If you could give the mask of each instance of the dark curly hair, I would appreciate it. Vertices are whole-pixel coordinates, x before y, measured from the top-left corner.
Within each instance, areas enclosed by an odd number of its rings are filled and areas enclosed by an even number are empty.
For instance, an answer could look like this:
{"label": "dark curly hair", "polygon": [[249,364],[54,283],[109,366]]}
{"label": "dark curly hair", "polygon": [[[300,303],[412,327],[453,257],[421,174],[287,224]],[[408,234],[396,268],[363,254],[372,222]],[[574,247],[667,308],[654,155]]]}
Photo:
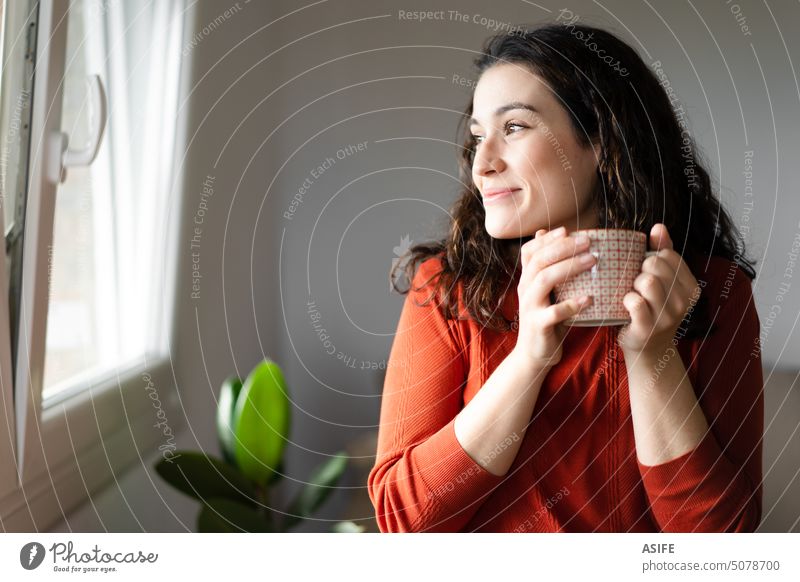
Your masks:
{"label": "dark curly hair", "polygon": [[[728,258],[753,280],[755,263],[744,258],[744,240],[713,191],[708,172],[703,168],[695,145],[681,117],[679,121],[665,87],[634,50],[611,33],[590,26],[552,24],[530,28],[519,28],[490,37],[474,62],[478,75],[497,63],[522,64],[546,82],[568,112],[578,142],[586,146],[593,142],[601,145],[595,201],[601,228],[623,228],[648,232],[657,221],[665,224],[674,242],[675,250],[690,264],[707,254]],[[435,274],[434,292],[440,291],[442,308],[448,318],[458,318],[457,283],[463,284],[463,302],[471,317],[490,330],[507,331],[512,324],[500,312],[507,293],[517,293],[511,282],[520,269],[519,248],[533,236],[510,239],[495,239],[486,232],[483,201],[471,178],[476,145],[467,128],[473,107],[471,100],[458,126],[457,142],[463,143],[459,157],[459,178],[465,187],[451,208],[448,232],[444,239],[412,246],[403,261],[399,261],[389,274],[394,289],[405,294],[395,283],[398,269],[411,283],[418,264],[432,257],[440,257],[443,269]],[[707,323],[704,314],[705,301],[701,298],[686,334],[694,337]],[[596,54],[602,49],[620,61],[615,68]],[[594,50],[582,39],[592,39]]]}

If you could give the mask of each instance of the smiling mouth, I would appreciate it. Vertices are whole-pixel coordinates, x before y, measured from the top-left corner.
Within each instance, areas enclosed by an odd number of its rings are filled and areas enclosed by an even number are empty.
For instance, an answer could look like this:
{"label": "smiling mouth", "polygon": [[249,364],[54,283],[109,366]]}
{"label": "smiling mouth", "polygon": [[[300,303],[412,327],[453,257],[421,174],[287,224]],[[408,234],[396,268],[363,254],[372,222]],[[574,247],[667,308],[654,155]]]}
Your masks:
{"label": "smiling mouth", "polygon": [[501,190],[495,191],[490,194],[483,195],[484,202],[489,202],[507,197],[516,192],[522,190],[519,188],[509,188],[511,189]]}

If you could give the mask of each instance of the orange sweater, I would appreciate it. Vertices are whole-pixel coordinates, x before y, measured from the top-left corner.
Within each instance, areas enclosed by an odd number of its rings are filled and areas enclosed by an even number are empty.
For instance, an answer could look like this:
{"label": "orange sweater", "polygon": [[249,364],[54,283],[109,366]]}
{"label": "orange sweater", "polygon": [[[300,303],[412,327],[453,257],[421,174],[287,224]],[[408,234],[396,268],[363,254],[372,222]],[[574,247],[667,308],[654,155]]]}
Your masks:
{"label": "orange sweater", "polygon": [[[762,493],[763,378],[758,343],[760,327],[748,277],[724,258],[713,257],[692,269],[709,300],[709,313],[720,330],[702,339],[679,338],[677,348],[711,429],[693,451],[653,468],[641,464],[636,455],[625,362],[615,340],[620,327],[568,328],[561,361],[547,374],[515,460],[505,476],[497,476],[480,467],[464,450],[454,434],[454,417],[468,403],[516,343],[516,331],[501,333],[483,329],[472,320],[446,320],[434,301],[422,308],[412,303],[425,300],[431,289],[407,294],[389,358],[383,394],[376,461],[368,477],[368,489],[381,532],[595,532],[683,532],[754,531],[760,522]],[[413,281],[415,288],[441,268],[438,257],[422,262]],[[519,307],[515,282],[502,309],[512,321]]]}

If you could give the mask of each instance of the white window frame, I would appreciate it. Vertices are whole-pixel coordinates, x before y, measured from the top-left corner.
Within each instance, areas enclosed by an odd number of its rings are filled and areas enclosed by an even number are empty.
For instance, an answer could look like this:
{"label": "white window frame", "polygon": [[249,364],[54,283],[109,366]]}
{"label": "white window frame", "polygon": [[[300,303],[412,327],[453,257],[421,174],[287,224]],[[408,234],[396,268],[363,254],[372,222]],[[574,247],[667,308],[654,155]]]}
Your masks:
{"label": "white window frame", "polygon": [[[0,499],[15,491],[18,485],[17,472],[12,469],[16,467],[14,446],[16,442],[15,433],[16,424],[14,415],[10,324],[8,300],[1,300],[0,305],[0,402],[3,408],[3,414],[0,418],[0,429],[2,433],[0,440],[0,467],[4,468],[0,472]],[[9,289],[6,274],[6,261],[4,256],[0,263],[0,290],[4,299],[8,297]],[[0,225],[4,224],[4,205],[0,204]],[[6,517],[0,504],[0,517]]]}
{"label": "white window frame", "polygon": [[[140,461],[166,439],[159,428],[149,383],[155,387],[174,434],[184,426],[170,358],[166,356],[144,362],[102,378],[93,378],[91,385],[43,410],[41,397],[43,380],[48,302],[48,250],[52,244],[56,185],[49,177],[55,164],[60,164],[60,151],[53,138],[61,129],[61,109],[69,3],[58,0],[40,0],[38,13],[35,76],[32,96],[31,141],[24,241],[16,374],[12,387],[10,328],[7,301],[0,301],[0,395],[5,413],[0,425],[7,424],[0,445],[0,520],[5,531],[36,531],[48,528],[98,488],[114,479],[116,474],[136,460]],[[179,211],[170,208],[171,225],[166,230],[167,273],[166,316],[169,346],[173,346],[176,333],[176,273]],[[172,160],[185,140],[184,124],[176,121]],[[188,69],[183,62],[179,82],[179,96],[187,93]],[[5,261],[0,261],[0,289],[9,297]],[[171,187],[181,190],[181,180],[174,180]],[[182,206],[177,195],[175,207]]]}

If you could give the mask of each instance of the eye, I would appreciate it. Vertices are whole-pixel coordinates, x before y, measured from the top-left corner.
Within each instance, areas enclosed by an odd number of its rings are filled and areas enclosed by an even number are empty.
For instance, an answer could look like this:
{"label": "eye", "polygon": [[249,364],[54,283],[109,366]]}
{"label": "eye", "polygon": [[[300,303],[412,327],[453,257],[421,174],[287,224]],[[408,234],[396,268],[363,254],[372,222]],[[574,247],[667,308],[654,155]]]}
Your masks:
{"label": "eye", "polygon": [[[509,121],[504,124],[504,132],[508,133],[509,128],[514,127],[522,129],[527,128],[527,126],[513,121]],[[479,135],[471,134],[471,138],[476,145],[481,143],[484,137]],[[517,133],[515,131],[511,133]]]}
{"label": "eye", "polygon": [[526,128],[527,126],[514,122],[507,122],[504,127],[507,131],[509,127],[511,127]]}

